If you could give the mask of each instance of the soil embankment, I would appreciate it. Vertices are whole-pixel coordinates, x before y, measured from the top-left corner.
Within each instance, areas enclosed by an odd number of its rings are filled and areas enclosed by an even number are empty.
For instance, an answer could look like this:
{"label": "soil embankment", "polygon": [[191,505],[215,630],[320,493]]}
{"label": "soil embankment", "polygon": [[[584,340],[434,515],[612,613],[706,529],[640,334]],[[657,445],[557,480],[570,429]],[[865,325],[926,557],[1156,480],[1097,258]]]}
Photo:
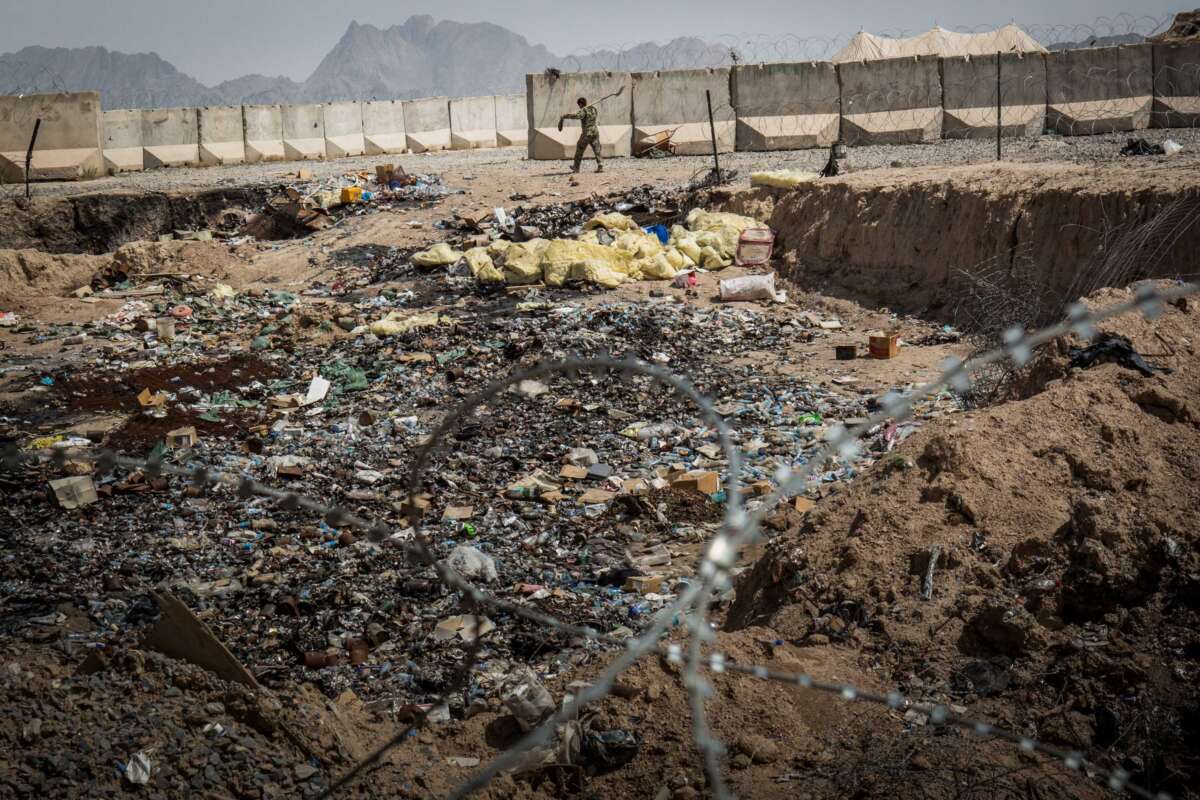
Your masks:
{"label": "soil embankment", "polygon": [[268,192],[258,186],[214,189],[191,194],[153,193],[125,194],[96,194],[67,197],[34,198],[28,203],[4,203],[4,212],[0,217],[0,249],[24,250],[29,249],[55,254],[102,254],[111,252],[130,242],[155,240],[174,231],[210,228],[221,211],[230,208],[262,206]]}
{"label": "soil embankment", "polygon": [[[1176,277],[1200,273],[1200,192],[1168,162],[1155,165],[1106,165],[1103,169],[1069,164],[1043,165],[1013,164],[867,171],[805,185],[790,191],[755,189],[733,195],[725,208],[766,220],[777,233],[776,251],[783,256],[785,274],[806,289],[909,310],[925,309],[949,318],[967,275],[1002,281],[1014,287],[1036,287],[1042,294],[1054,297],[1148,277]],[[1116,279],[1082,286],[1076,281],[1083,272],[1101,273],[1111,269]]]}

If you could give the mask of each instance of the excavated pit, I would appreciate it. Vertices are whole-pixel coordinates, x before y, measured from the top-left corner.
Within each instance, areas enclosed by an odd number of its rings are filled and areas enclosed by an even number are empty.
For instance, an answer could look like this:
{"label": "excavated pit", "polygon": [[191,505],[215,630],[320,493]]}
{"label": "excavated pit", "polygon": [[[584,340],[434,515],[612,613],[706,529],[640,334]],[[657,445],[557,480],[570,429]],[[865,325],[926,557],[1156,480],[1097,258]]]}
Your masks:
{"label": "excavated pit", "polygon": [[262,187],[238,187],[183,194],[163,193],[121,194],[109,193],[61,197],[51,197],[5,202],[0,217],[0,249],[24,250],[33,249],[52,254],[105,254],[135,241],[155,241],[162,235],[176,231],[215,228],[221,226],[223,213],[229,209],[254,210],[262,208],[273,190]]}
{"label": "excavated pit", "polygon": [[878,306],[920,313],[952,321],[965,290],[980,280],[1046,300],[1071,300],[1102,287],[1124,285],[1143,278],[1192,276],[1200,272],[1200,193],[1185,173],[1168,164],[1121,166],[996,164],[933,169],[925,168],[864,172],[802,185],[792,190],[754,189],[733,194],[723,208],[762,219],[776,231],[776,255],[782,257],[780,272],[804,289]]}

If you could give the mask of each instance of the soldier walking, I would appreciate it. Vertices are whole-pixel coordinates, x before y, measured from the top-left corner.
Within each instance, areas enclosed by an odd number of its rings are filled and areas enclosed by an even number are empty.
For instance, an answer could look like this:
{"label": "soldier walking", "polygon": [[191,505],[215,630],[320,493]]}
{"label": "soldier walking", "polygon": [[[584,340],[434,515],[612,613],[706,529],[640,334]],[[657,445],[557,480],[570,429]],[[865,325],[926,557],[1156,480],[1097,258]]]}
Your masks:
{"label": "soldier walking", "polygon": [[593,106],[588,104],[586,98],[581,97],[577,101],[580,111],[563,115],[560,119],[559,126],[561,131],[562,122],[567,119],[579,120],[581,124],[581,134],[577,144],[572,172],[576,173],[580,171],[582,161],[586,148],[590,146],[595,156],[597,164],[596,172],[603,172],[603,165],[601,159],[599,133],[597,122],[597,109]]}

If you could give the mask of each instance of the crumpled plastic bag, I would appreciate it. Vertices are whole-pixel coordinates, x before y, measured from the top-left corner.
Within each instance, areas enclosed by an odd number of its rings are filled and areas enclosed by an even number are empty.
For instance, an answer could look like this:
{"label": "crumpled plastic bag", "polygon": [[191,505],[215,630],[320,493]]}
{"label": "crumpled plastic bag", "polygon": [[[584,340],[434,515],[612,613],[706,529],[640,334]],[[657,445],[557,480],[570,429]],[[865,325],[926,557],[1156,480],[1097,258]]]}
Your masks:
{"label": "crumpled plastic bag", "polygon": [[610,212],[597,215],[584,224],[584,230],[591,230],[599,228],[604,228],[610,231],[636,231],[641,229],[630,217],[618,212]]}
{"label": "crumpled plastic bag", "polygon": [[569,279],[578,279],[582,265],[591,265],[591,273],[600,276],[599,284],[606,285],[614,280],[609,273],[621,276],[617,281],[617,286],[628,275],[632,259],[630,254],[612,247],[573,240],[556,239],[550,242],[542,254],[542,277],[547,286],[559,287]]}
{"label": "crumpled plastic bag", "polygon": [[656,236],[638,230],[622,233],[616,238],[611,246],[615,248],[632,254],[636,258],[646,258],[662,253],[663,247]]}
{"label": "crumpled plastic bag", "polygon": [[642,279],[655,280],[672,280],[678,270],[671,262],[669,255],[673,251],[678,257],[678,251],[671,250],[660,252],[654,255],[635,261],[634,266],[641,275]]}
{"label": "crumpled plastic bag", "polygon": [[502,274],[506,283],[513,285],[525,285],[539,282],[542,278],[542,254],[549,244],[549,240],[541,239],[534,239],[527,242],[510,244],[503,254]]}
{"label": "crumpled plastic bag", "polygon": [[463,253],[455,250],[446,243],[438,243],[427,250],[416,253],[411,258],[412,263],[420,267],[426,267],[447,266],[458,262],[463,257]]}
{"label": "crumpled plastic bag", "polygon": [[615,288],[630,279],[628,275],[617,272],[599,261],[585,261],[576,263],[571,266],[571,279],[582,280],[598,285],[604,288]]}
{"label": "crumpled plastic bag", "polygon": [[433,312],[413,314],[409,312],[391,311],[383,318],[370,325],[370,332],[377,336],[387,336],[400,335],[416,329],[433,327],[446,321],[446,319]]}
{"label": "crumpled plastic bag", "polygon": [[774,171],[761,171],[752,173],[750,180],[752,188],[759,186],[788,189],[803,184],[813,182],[819,177],[818,173],[813,172],[790,170],[776,170]]}
{"label": "crumpled plastic bag", "polygon": [[222,302],[231,299],[238,294],[230,285],[222,283],[217,283],[209,293],[209,296],[218,302]]}
{"label": "crumpled plastic bag", "polygon": [[477,247],[467,250],[464,254],[464,259],[470,269],[472,276],[481,283],[488,284],[504,283],[504,274],[495,267],[492,257],[489,253],[489,248]]}

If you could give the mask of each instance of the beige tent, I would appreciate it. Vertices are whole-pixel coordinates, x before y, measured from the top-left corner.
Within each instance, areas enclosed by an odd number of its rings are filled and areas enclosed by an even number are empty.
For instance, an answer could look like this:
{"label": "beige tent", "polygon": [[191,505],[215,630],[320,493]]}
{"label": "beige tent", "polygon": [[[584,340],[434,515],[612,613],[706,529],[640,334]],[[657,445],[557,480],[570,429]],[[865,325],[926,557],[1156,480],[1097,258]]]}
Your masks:
{"label": "beige tent", "polygon": [[1011,24],[993,31],[977,33],[959,33],[935,27],[925,33],[909,38],[891,38],[860,32],[840,51],[831,60],[836,63],[928,55],[947,57],[954,56],[995,54],[1001,52],[1043,53],[1047,50],[1025,32],[1015,25]]}

